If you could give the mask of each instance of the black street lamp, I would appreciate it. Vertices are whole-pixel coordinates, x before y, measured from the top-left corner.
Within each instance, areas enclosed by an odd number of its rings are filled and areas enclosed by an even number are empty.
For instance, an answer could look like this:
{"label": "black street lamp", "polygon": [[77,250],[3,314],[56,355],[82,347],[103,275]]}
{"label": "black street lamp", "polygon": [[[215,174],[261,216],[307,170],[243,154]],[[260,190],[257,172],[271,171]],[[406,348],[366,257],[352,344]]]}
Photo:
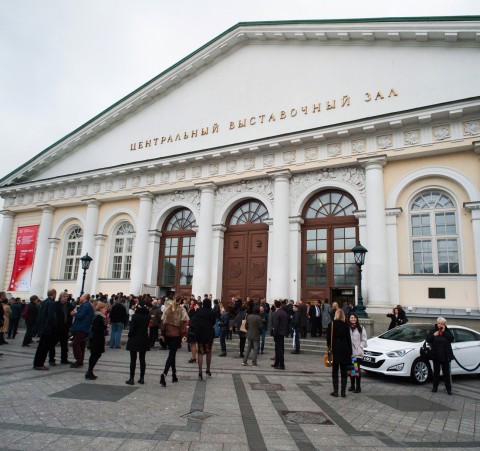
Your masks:
{"label": "black street lamp", "polygon": [[82,296],[84,292],[84,287],[86,275],[86,272],[89,268],[90,264],[93,259],[86,252],[86,255],[80,258],[83,271],[83,276],[81,289],[80,296]]}
{"label": "black street lamp", "polygon": [[351,249],[354,255],[355,262],[358,268],[359,273],[358,284],[358,303],[356,307],[356,313],[358,317],[368,318],[368,316],[365,310],[365,307],[363,303],[362,288],[362,267],[365,262],[365,257],[368,250],[358,242],[358,244]]}

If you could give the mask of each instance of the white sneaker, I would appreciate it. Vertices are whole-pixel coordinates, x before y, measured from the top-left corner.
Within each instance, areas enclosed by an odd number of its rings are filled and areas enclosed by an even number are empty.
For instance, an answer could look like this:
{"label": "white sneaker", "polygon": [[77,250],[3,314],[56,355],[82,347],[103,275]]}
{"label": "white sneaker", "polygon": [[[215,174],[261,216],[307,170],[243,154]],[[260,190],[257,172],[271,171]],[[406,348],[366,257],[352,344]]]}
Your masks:
{"label": "white sneaker", "polygon": [[244,366],[248,366],[248,363],[244,362],[242,362],[243,367]]}

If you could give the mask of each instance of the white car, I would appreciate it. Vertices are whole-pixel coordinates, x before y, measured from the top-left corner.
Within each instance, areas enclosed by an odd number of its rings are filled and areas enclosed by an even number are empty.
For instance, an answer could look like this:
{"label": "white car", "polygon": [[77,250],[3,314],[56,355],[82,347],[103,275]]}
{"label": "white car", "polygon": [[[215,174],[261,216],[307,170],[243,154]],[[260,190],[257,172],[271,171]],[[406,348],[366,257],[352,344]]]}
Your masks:
{"label": "white car", "polygon": [[[430,378],[433,366],[431,362],[421,357],[420,352],[427,335],[433,328],[434,324],[421,324],[409,323],[390,330],[379,336],[368,340],[367,346],[364,350],[364,357],[360,367],[368,372],[373,372],[391,375],[409,377],[418,384],[423,384]],[[448,325],[448,329],[452,331],[455,339],[451,344],[455,359],[451,361],[451,374],[480,374],[480,333],[476,331],[462,326]]]}

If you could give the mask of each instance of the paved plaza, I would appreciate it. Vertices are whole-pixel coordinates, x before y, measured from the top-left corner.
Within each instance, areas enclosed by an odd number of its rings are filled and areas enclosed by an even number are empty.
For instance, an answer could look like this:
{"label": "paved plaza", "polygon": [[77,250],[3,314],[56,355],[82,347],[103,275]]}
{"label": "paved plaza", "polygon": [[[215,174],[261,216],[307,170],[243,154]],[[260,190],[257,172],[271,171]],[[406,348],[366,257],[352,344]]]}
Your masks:
{"label": "paved plaza", "polygon": [[129,353],[123,349],[107,350],[95,369],[97,381],[85,381],[85,369],[75,369],[59,364],[48,371],[33,371],[32,366],[35,347],[21,348],[22,333],[0,350],[0,450],[212,450],[303,450],[419,448],[426,449],[480,449],[480,380],[479,376],[455,377],[453,383],[454,396],[448,396],[442,386],[437,393],[431,393],[431,384],[417,386],[403,380],[368,375],[362,379],[362,394],[347,393],[347,399],[329,397],[332,388],[329,370],[321,362],[319,355],[291,355],[287,349],[285,371],[271,369],[271,352],[259,356],[259,367],[243,367],[237,353],[238,342],[227,342],[228,356],[220,359],[216,342],[211,377],[200,382],[196,364],[187,363],[190,355],[184,347],[177,355],[178,383],[172,384],[170,374],[165,389],[158,384],[168,351],[155,349],[147,353],[147,369],[145,385],[126,386],[129,372]]}

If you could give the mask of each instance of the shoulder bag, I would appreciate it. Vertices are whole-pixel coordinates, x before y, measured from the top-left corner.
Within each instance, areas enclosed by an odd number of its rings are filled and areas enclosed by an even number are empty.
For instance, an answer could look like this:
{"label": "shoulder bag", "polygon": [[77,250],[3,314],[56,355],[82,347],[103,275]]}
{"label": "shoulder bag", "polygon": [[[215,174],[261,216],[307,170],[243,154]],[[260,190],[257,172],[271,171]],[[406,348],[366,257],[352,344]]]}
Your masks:
{"label": "shoulder bag", "polygon": [[423,344],[422,348],[420,348],[420,353],[421,357],[427,360],[432,360],[432,349],[430,345],[429,345],[426,340]]}
{"label": "shoulder bag", "polygon": [[324,363],[326,367],[331,367],[333,364],[333,354],[332,350],[333,338],[333,329],[334,325],[332,321],[331,326],[331,337],[330,346],[327,351],[324,355]]}

